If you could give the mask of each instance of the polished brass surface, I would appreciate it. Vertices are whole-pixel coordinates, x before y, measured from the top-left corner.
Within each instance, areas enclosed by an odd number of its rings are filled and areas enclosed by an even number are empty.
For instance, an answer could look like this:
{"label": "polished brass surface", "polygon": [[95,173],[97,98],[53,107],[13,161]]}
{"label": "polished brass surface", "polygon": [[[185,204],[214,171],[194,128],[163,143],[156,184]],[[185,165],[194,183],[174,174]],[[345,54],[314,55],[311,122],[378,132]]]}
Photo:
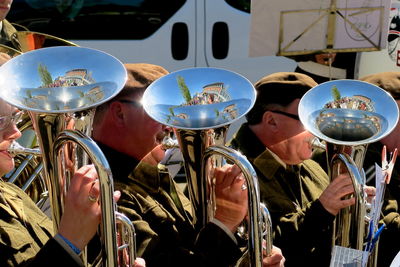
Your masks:
{"label": "polished brass surface", "polygon": [[[368,234],[368,206],[364,192],[365,182],[365,175],[362,169],[364,159],[368,144],[376,142],[389,134],[397,124],[399,117],[397,102],[386,92],[377,86],[357,80],[336,80],[320,84],[308,91],[302,98],[299,104],[299,117],[307,130],[326,143],[326,150],[329,168],[329,176],[333,179],[343,172],[349,172],[355,192],[348,197],[355,197],[355,205],[341,209],[335,220],[333,244],[339,246],[363,250],[364,240]],[[375,266],[374,255],[370,259],[369,266]]]}
{"label": "polished brass surface", "polygon": [[[14,170],[7,174],[5,178],[9,177],[11,182],[26,188],[27,183],[29,183],[29,190],[26,191],[36,203],[40,206],[45,203],[48,196],[48,193],[41,173],[43,166],[41,159],[34,155],[29,155],[25,156],[25,161],[23,155],[26,151],[19,150],[20,154],[16,157]],[[5,45],[0,45],[0,52],[6,53],[12,58],[29,51],[46,47],[57,46],[77,46],[76,44],[60,38],[42,33],[32,32],[20,25],[19,24],[17,29],[21,29],[24,31],[17,31],[10,37],[14,46],[19,48],[19,50],[13,48]],[[23,120],[17,124],[18,129],[21,131],[24,139],[30,138],[29,142],[28,149],[31,147],[32,143],[36,143],[36,136],[30,134],[29,132],[32,128],[32,122],[31,122],[28,114],[26,114]],[[27,169],[22,168],[19,166],[25,166]],[[37,195],[43,198],[38,199]],[[35,181],[35,179],[39,179],[41,181]]]}
{"label": "polished brass surface", "polygon": [[78,46],[74,43],[61,38],[43,33],[28,31],[18,31],[13,34],[11,39],[14,46],[18,48],[18,50],[24,53],[30,51],[42,48],[52,47],[59,46]]}
{"label": "polished brass surface", "polygon": [[[61,46],[34,50],[13,58],[4,64],[0,69],[0,97],[10,104],[28,112],[34,129],[37,135],[44,166],[44,173],[52,209],[52,215],[55,231],[57,231],[63,211],[65,197],[71,179],[76,169],[88,163],[94,163],[99,177],[100,187],[100,199],[102,214],[102,219],[100,235],[102,251],[98,261],[90,264],[94,266],[118,266],[117,257],[119,253],[117,245],[116,221],[125,215],[116,214],[116,205],[113,198],[113,182],[108,163],[101,151],[90,138],[91,128],[95,107],[107,101],[116,95],[123,87],[127,78],[126,69],[120,61],[108,54],[97,50],[71,46]],[[134,258],[130,258],[127,262],[120,262],[121,266],[132,265]],[[84,251],[82,257],[83,262],[89,267]],[[123,222],[124,227],[133,227]],[[133,233],[128,237],[133,239]],[[127,232],[132,233],[133,228]],[[120,248],[125,250],[125,245]],[[135,241],[129,241],[130,245]]]}
{"label": "polished brass surface", "polygon": [[[142,99],[143,107],[150,117],[162,124],[167,125],[175,129],[178,142],[183,156],[189,191],[194,216],[193,223],[199,230],[214,216],[215,204],[215,196],[213,186],[213,177],[210,177],[210,170],[223,165],[226,160],[239,166],[246,179],[249,197],[249,244],[248,249],[251,266],[262,266],[262,221],[258,183],[256,173],[247,159],[238,152],[224,146],[225,142],[226,132],[230,124],[244,116],[252,107],[255,101],[255,89],[248,80],[236,73],[222,69],[212,68],[190,68],[171,73],[158,79],[147,88]],[[267,236],[267,243],[271,246],[266,250],[269,254],[272,246],[272,236]]]}

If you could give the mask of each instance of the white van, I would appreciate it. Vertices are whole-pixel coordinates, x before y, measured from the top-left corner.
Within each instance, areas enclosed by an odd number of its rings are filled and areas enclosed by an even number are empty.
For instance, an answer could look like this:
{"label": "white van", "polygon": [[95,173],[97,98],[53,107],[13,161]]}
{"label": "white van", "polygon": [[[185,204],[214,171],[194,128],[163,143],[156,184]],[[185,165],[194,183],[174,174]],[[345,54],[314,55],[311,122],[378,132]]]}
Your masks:
{"label": "white van", "polygon": [[280,71],[294,71],[297,62],[286,58],[273,56],[252,58],[248,57],[250,21],[250,0],[117,0],[14,0],[11,10],[7,18],[10,22],[14,22],[26,26],[29,30],[49,34],[72,41],[81,46],[89,47],[105,51],[118,58],[125,63],[144,62],[162,65],[170,71],[191,67],[216,67],[225,68],[239,73],[246,77],[253,82],[267,74]]}

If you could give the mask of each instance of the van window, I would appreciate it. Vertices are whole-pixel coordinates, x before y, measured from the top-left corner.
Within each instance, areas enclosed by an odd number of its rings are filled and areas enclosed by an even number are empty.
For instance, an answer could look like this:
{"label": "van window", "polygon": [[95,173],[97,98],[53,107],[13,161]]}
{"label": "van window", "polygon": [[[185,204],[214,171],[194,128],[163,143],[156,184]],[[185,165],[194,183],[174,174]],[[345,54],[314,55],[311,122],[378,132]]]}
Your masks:
{"label": "van window", "polygon": [[159,28],[184,4],[186,0],[103,0],[25,0],[14,0],[10,12],[7,17],[8,21],[22,25],[26,27],[31,31],[41,32],[59,37],[65,39],[142,39],[149,37]]}
{"label": "van window", "polygon": [[250,0],[225,0],[228,4],[235,8],[245,12],[250,13]]}

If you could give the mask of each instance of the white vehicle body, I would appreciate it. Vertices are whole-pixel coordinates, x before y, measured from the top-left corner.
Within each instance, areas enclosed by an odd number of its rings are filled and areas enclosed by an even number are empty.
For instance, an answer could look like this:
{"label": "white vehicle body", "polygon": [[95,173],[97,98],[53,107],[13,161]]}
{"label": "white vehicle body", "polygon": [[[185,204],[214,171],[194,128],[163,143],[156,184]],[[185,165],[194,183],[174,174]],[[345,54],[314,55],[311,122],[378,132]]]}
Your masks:
{"label": "white vehicle body", "polygon": [[[144,39],[125,39],[111,38],[107,40],[88,40],[67,38],[71,41],[81,46],[102,50],[116,57],[125,63],[143,62],[161,65],[171,71],[193,67],[215,67],[228,69],[241,74],[253,82],[267,74],[280,71],[293,71],[297,65],[294,61],[283,57],[259,57],[249,58],[248,53],[249,47],[250,13],[242,11],[229,4],[224,0],[177,0],[185,3],[153,33]],[[173,33],[174,28],[177,24],[186,25],[188,41],[187,50],[187,56],[178,60],[173,57],[172,50],[172,42],[179,42],[180,36]],[[65,39],[62,31],[49,31],[44,22],[40,28],[24,23],[31,30],[51,34]],[[213,42],[226,44],[227,54],[219,58],[214,57]],[[38,9],[42,5],[51,5],[35,0],[29,0],[21,1],[15,0],[10,15],[10,21],[15,18],[12,14],[13,8],[20,9],[15,2],[24,2]],[[134,22],[132,25],[119,25],[122,29],[136,26]],[[136,2],[143,5],[146,0],[138,0],[134,1],[126,1],[131,3]],[[222,26],[222,31],[215,32],[215,27]],[[106,1],[84,1],[85,5],[91,2],[108,2]],[[48,1],[55,4],[61,1]],[[122,3],[125,1],[107,1]],[[87,29],[88,34],[93,28]],[[250,1],[241,1],[249,4]],[[24,21],[28,21],[25,15]],[[18,20],[17,23],[24,24]],[[155,3],[159,1],[151,1]]]}
{"label": "white vehicle body", "polygon": [[[14,0],[12,10],[7,18],[12,22],[16,22],[25,26],[30,30],[50,34],[71,41],[80,46],[101,50],[114,56],[124,63],[136,63],[143,62],[161,65],[171,72],[185,68],[198,67],[210,67],[223,68],[239,73],[254,83],[262,77],[268,74],[281,71],[294,71],[297,62],[287,58],[274,56],[254,57],[248,57],[249,46],[250,14],[233,6],[250,5],[250,0],[173,0],[162,2],[166,0],[95,1],[87,0],[69,0],[70,6],[78,5],[79,15],[74,11],[67,11],[74,15],[63,13],[66,18],[53,17],[53,14],[68,9],[59,4],[66,1]],[[163,5],[174,3],[179,7],[172,15],[165,20],[158,29],[145,38],[119,39],[110,33],[108,39],[87,39],[91,32],[106,27],[99,18],[98,25],[94,22],[91,27],[81,26],[79,28],[59,29],[69,22],[67,17],[76,16],[72,19],[79,21],[85,11],[85,16],[91,15],[86,10],[80,9],[82,5],[95,6],[105,2],[113,2],[118,5],[134,4],[139,6],[148,3]],[[143,12],[143,16],[149,23],[162,21],[163,10],[158,10],[152,18]],[[173,54],[176,45],[182,43],[182,48],[187,50],[187,55],[176,59]],[[128,31],[132,27],[139,27],[133,22],[117,25],[115,29]],[[65,34],[83,29],[88,32],[81,33],[81,38],[68,38]],[[230,128],[233,133],[243,121],[243,119]],[[176,25],[180,26],[181,32],[174,32]],[[35,17],[30,17],[34,12],[41,13]],[[50,26],[53,21],[57,21],[57,26]],[[116,21],[123,15],[113,17]],[[53,8],[45,14],[46,8]],[[132,17],[129,21],[133,21],[136,17]],[[108,29],[103,31],[113,31]],[[219,48],[219,52],[214,50]]]}
{"label": "white vehicle body", "polygon": [[[241,74],[253,82],[267,74],[279,71],[293,71],[297,63],[284,57],[264,57],[250,58],[248,54],[249,42],[250,14],[236,9],[229,5],[223,0],[188,0],[159,30],[149,37],[143,40],[120,40],[94,41],[72,40],[82,46],[100,49],[115,56],[124,62],[144,62],[162,65],[170,71],[191,67],[212,67],[225,68]],[[183,60],[176,60],[172,57],[171,48],[171,38],[172,34],[171,30],[174,24],[183,22],[187,25],[189,32],[189,50],[187,58]],[[223,59],[217,59],[213,56],[212,43],[213,25],[217,22],[224,22],[228,25],[229,37],[229,49],[227,57]]]}

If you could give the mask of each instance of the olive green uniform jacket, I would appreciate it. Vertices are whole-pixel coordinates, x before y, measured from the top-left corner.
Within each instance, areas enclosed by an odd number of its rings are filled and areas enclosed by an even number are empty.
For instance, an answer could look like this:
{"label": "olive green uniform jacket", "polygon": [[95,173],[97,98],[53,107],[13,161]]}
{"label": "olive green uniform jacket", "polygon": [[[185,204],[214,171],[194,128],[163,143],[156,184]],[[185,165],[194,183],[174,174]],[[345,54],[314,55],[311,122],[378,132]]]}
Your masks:
{"label": "olive green uniform jacket", "polygon": [[0,44],[3,44],[11,47],[14,48],[14,47],[11,41],[11,37],[14,32],[16,32],[16,30],[7,20],[3,20],[2,23],[3,24],[2,28],[0,32]]}
{"label": "olive green uniform jacket", "polygon": [[0,179],[0,266],[81,266],[80,260],[65,243],[56,238],[52,238],[53,234],[52,222],[48,218],[22,190],[13,184],[7,183]]}
{"label": "olive green uniform jacket", "polygon": [[135,160],[102,144],[98,143],[110,164],[114,179],[114,188],[121,191],[121,197],[117,204],[118,210],[130,218],[135,226],[138,256],[146,259],[146,267],[173,266],[215,266],[222,267],[232,265],[242,254],[233,239],[226,234],[226,232],[213,223],[207,224],[200,232],[195,230],[191,223],[191,206],[189,201],[176,187],[175,183],[168,174],[167,170],[159,172],[156,166],[136,162],[137,166],[131,165],[131,170],[135,168],[128,177],[126,176],[127,162],[132,164]]}
{"label": "olive green uniform jacket", "polygon": [[307,160],[298,165],[283,167],[264,146],[250,129],[247,124],[243,124],[230,144],[246,156],[257,172],[260,189],[261,201],[265,203],[270,211],[273,224],[274,236],[274,244],[282,249],[283,254],[286,259],[285,266],[329,266],[331,252],[332,234],[332,225],[335,217],[325,210],[318,199],[320,195],[329,183],[327,174],[323,171],[317,163],[311,160]]}

